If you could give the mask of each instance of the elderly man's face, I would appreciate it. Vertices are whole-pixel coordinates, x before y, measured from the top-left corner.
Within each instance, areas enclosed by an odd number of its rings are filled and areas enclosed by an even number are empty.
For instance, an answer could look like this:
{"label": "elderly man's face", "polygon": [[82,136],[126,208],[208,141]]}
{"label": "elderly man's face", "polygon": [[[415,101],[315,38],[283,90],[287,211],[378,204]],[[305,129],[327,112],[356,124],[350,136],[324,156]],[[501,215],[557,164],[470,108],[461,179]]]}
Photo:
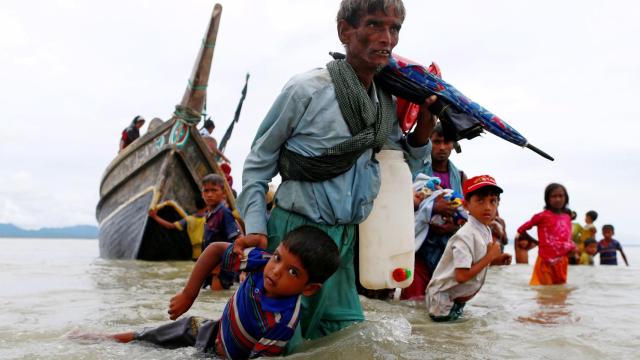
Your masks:
{"label": "elderly man's face", "polygon": [[343,20],[339,26],[339,34],[340,40],[344,43],[346,48],[348,61],[353,66],[356,71],[369,71],[374,72],[388,64],[391,52],[398,42],[399,38],[399,33],[402,23],[401,17],[397,15],[395,8],[391,7],[386,12],[378,11],[363,16],[357,26],[353,27]]}

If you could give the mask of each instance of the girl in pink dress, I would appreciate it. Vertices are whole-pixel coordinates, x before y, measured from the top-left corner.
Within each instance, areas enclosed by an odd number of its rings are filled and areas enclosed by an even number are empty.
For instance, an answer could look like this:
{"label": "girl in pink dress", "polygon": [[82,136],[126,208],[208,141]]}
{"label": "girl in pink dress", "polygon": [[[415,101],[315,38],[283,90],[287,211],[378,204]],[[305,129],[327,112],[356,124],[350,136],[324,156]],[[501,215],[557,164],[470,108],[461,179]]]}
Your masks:
{"label": "girl in pink dress", "polygon": [[569,201],[569,197],[565,187],[561,184],[553,183],[547,186],[545,190],[545,211],[536,214],[528,221],[517,229],[519,237],[532,238],[526,231],[537,225],[539,248],[538,255],[530,283],[530,285],[542,285],[563,284],[567,281],[568,260],[567,255],[575,249],[575,245],[572,240],[572,228],[570,211],[567,207]]}

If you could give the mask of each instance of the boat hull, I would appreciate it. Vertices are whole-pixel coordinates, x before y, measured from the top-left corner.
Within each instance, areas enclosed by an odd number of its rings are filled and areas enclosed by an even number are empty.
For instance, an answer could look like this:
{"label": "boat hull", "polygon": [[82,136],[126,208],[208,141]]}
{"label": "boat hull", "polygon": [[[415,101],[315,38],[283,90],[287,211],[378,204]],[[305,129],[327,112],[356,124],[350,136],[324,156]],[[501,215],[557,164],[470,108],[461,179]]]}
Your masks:
{"label": "boat hull", "polygon": [[99,223],[99,236],[100,256],[105,258],[153,260],[187,260],[192,258],[190,242],[185,232],[165,229],[148,216],[149,209],[161,206],[158,215],[168,221],[178,221],[187,214],[195,211],[195,198],[200,196],[201,179],[208,173],[221,173],[209,150],[195,128],[173,119],[137,140],[116,157],[105,172],[101,185],[101,198],[96,211],[96,216]]}

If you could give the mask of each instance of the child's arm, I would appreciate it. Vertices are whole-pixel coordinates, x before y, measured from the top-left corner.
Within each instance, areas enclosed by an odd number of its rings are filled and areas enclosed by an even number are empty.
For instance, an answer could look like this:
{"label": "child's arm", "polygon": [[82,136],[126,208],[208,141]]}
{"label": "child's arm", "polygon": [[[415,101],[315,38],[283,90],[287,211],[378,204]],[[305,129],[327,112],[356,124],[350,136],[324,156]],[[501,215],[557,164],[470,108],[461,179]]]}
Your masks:
{"label": "child's arm", "polygon": [[491,263],[491,265],[497,265],[495,266],[504,265],[510,265],[512,261],[512,257],[511,254],[507,253],[501,253],[499,256],[494,259]]}
{"label": "child's arm", "polygon": [[541,221],[544,213],[538,213],[533,216],[530,220],[526,222],[517,229],[517,233],[520,238],[523,238],[535,243],[537,246],[538,240],[529,235],[527,231],[538,225]]}
{"label": "child's arm", "polygon": [[527,233],[527,231],[523,231],[523,232],[518,234],[520,239],[524,239],[528,241],[529,241],[530,246],[529,244],[528,250],[534,247],[539,243],[537,239],[533,238],[532,236]]}
{"label": "child's arm", "polygon": [[149,217],[153,218],[156,222],[164,228],[171,230],[176,229],[176,225],[172,223],[163,219],[157,215],[157,211],[156,209],[152,209],[150,210],[149,211]]}
{"label": "child's arm", "polygon": [[455,278],[456,282],[460,283],[464,283],[468,281],[477,275],[481,270],[490,265],[493,260],[497,258],[501,255],[501,250],[500,245],[496,242],[491,241],[487,246],[487,252],[485,256],[476,263],[469,268],[455,268]]}
{"label": "child's arm", "polygon": [[239,236],[234,240],[233,245],[233,253],[237,255],[242,257],[244,254],[244,250],[248,248],[255,247],[263,249],[266,249],[267,245],[267,238],[263,236]]}
{"label": "child's arm", "polygon": [[172,321],[189,310],[199,293],[200,288],[203,282],[216,266],[221,262],[223,254],[231,244],[223,242],[214,242],[209,245],[199,257],[183,290],[178,293],[170,300],[170,304],[168,312]]}
{"label": "child's arm", "polygon": [[620,246],[618,249],[619,250],[626,265],[627,266],[629,266],[626,256],[624,252]]}

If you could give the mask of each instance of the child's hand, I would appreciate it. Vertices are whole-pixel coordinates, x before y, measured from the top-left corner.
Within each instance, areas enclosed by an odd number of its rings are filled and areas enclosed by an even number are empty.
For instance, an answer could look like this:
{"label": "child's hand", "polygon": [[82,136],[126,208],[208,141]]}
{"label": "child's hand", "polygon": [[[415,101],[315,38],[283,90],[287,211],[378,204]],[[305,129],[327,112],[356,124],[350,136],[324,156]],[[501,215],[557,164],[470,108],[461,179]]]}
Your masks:
{"label": "child's hand", "polygon": [[501,256],[501,248],[499,244],[499,243],[491,241],[487,246],[487,254],[490,258],[492,261],[496,259]]}
{"label": "child's hand", "polygon": [[510,254],[506,253],[501,253],[492,263],[492,265],[510,265],[512,261],[512,257]]}
{"label": "child's hand", "polygon": [[171,298],[168,313],[171,320],[174,320],[189,310],[193,303],[195,299],[187,295],[181,291]]}
{"label": "child's hand", "polygon": [[157,216],[157,209],[153,208],[154,209],[150,209],[148,215],[152,218],[156,218]]}
{"label": "child's hand", "polygon": [[233,244],[233,253],[238,255],[238,256],[242,257],[245,249],[251,247],[256,247],[266,249],[268,244],[268,240],[266,235],[262,234],[247,234],[247,235],[236,238]]}
{"label": "child's hand", "polygon": [[444,195],[442,194],[435,199],[433,208],[433,212],[437,214],[452,216],[454,215],[456,208],[451,206],[451,202],[444,199]]}

